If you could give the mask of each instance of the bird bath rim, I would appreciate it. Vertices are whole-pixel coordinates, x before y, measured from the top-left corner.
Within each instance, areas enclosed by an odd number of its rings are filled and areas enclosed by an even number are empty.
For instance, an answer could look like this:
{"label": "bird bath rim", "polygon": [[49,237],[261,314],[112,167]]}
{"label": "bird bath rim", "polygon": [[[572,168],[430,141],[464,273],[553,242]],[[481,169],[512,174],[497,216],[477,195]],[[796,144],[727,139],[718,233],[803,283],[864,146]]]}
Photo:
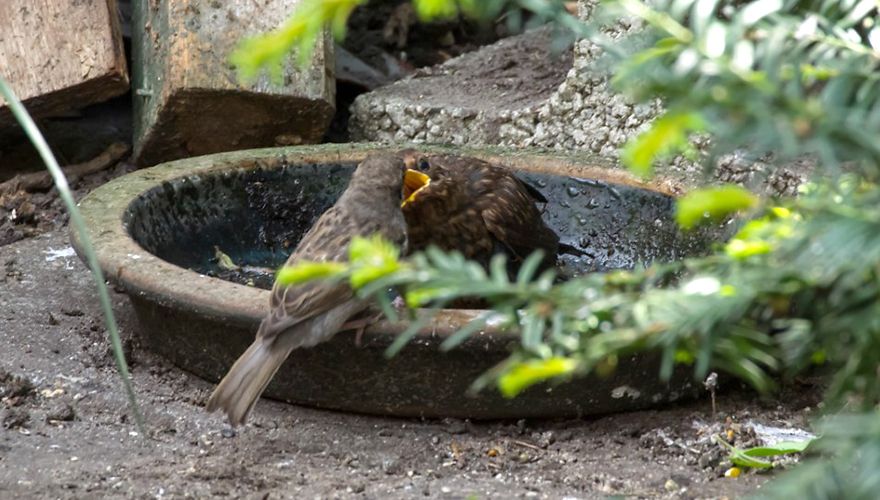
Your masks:
{"label": "bird bath rim", "polygon": [[[359,162],[369,154],[410,147],[430,153],[469,155],[483,160],[498,162],[517,170],[593,179],[611,183],[631,186],[673,196],[684,190],[679,182],[661,177],[646,182],[613,165],[609,160],[593,158],[594,165],[583,164],[583,157],[524,152],[519,150],[504,151],[417,145],[395,147],[366,143],[358,147],[332,145],[268,148],[223,153],[172,161],[136,171],[111,181],[92,192],[79,205],[88,222],[89,234],[95,244],[99,265],[107,277],[126,292],[154,299],[182,294],[175,280],[187,282],[193,289],[179,298],[194,311],[200,314],[230,316],[246,321],[263,317],[267,309],[269,291],[206,276],[167,262],[149,253],[130,237],[123,223],[123,215],[132,200],[163,182],[232,170],[258,168],[280,160],[288,164]],[[435,318],[435,324],[424,327],[422,333],[451,334],[458,328],[451,325],[476,317],[479,311],[443,310]],[[365,330],[397,333],[406,329],[406,324],[381,321]],[[83,258],[81,245],[75,232],[71,232],[71,240],[78,255]],[[499,333],[491,325],[487,325],[486,333]]]}
{"label": "bird bath rim", "polygon": [[[80,207],[96,250],[98,263],[108,278],[131,297],[139,316],[144,316],[138,304],[152,304],[162,312],[152,314],[162,316],[173,307],[187,318],[195,317],[253,331],[268,309],[269,291],[206,276],[163,260],[144,249],[130,236],[123,222],[126,212],[133,201],[150,190],[168,181],[285,165],[310,164],[332,164],[358,162],[371,153],[413,147],[423,152],[462,154],[504,164],[517,170],[597,180],[645,189],[673,196],[685,190],[681,182],[663,177],[644,182],[606,160],[583,154],[571,155],[491,149],[454,148],[417,145],[393,146],[373,144],[324,145],[258,149],[223,153],[174,161],[136,171],[111,181],[95,190],[80,202]],[[441,410],[420,408],[417,404],[405,404],[398,408],[375,406],[363,402],[346,404],[281,396],[282,399],[325,407],[393,415],[459,416],[484,418],[575,415],[591,412],[579,404],[563,410],[522,410],[530,405],[525,398],[516,410],[494,410],[483,406],[470,412],[468,402],[445,413]],[[417,335],[413,341],[437,344],[478,315],[478,310],[441,310]],[[408,324],[382,320],[368,327],[363,338],[369,343],[371,336],[387,338],[402,332]],[[516,337],[488,324],[480,338],[487,343],[494,342],[496,351]],[[689,376],[679,374],[672,384],[672,396],[661,400],[675,400],[682,390],[692,389]],[[203,370],[181,359],[171,359],[179,366],[207,378],[218,378],[216,370]],[[82,246],[76,234],[72,233],[73,246],[82,259]],[[153,324],[173,321],[170,316],[153,318]],[[193,352],[211,350],[204,346],[188,346]],[[630,409],[647,406],[641,402],[618,409]]]}

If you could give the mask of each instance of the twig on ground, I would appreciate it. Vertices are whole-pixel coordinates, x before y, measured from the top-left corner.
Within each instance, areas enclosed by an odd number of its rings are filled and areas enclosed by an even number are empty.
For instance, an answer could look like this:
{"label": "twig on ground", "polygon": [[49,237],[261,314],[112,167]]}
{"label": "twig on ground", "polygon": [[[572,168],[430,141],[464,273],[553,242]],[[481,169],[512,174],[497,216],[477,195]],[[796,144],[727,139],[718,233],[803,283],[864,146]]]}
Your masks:
{"label": "twig on ground", "polygon": [[529,448],[538,451],[543,451],[540,447],[534,444],[519,440],[514,439],[510,441],[512,442],[512,443],[522,447]]}
{"label": "twig on ground", "polygon": [[[105,170],[117,164],[129,151],[129,146],[121,142],[115,142],[99,155],[92,159],[82,163],[70,165],[62,168],[65,175],[71,184],[85,176]],[[29,192],[48,191],[53,185],[52,177],[48,171],[42,171],[18,175],[0,184],[0,194],[10,194],[21,190]]]}

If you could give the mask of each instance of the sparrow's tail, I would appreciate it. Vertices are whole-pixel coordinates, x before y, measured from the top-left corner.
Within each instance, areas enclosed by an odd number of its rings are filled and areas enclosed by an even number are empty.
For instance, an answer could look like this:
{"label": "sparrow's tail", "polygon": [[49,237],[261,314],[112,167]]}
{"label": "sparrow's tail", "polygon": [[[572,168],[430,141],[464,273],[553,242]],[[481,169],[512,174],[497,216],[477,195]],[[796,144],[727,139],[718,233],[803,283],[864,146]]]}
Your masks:
{"label": "sparrow's tail", "polygon": [[275,342],[259,336],[254,342],[239,358],[213,392],[206,405],[207,411],[211,412],[220,409],[226,414],[231,425],[237,426],[242,424],[265,389],[269,382],[292,351],[291,347],[284,346],[282,342]]}

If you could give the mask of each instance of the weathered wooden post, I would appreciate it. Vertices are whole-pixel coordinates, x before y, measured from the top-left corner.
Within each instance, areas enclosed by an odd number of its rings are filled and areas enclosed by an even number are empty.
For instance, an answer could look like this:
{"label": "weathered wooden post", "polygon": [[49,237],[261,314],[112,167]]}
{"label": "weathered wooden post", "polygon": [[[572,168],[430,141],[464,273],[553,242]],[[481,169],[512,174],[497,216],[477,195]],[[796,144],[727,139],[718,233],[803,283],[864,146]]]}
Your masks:
{"label": "weathered wooden post", "polygon": [[250,84],[240,84],[228,59],[230,53],[244,37],[273,29],[285,20],[300,0],[142,0],[134,4],[132,33],[133,43],[133,86],[135,103],[135,160],[143,166],[171,159],[216,152],[283,144],[314,143],[321,139],[333,114],[335,93],[333,45],[328,39],[320,40],[307,67],[301,71],[292,55],[283,75],[283,83],[274,86],[265,75]]}
{"label": "weathered wooden post", "polygon": [[[0,0],[0,74],[6,79],[32,115],[39,117],[65,113],[125,93],[129,84],[117,10],[117,0]],[[11,112],[0,97],[0,128],[14,124]]]}

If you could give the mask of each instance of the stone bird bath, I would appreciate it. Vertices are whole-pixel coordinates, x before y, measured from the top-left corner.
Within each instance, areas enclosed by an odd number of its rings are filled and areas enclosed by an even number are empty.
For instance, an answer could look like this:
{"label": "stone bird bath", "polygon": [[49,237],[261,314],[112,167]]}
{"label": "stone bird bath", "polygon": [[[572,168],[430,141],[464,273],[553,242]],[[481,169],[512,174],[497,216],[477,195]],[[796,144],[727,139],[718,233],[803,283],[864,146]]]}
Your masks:
{"label": "stone bird bath", "polygon": [[[272,275],[258,270],[280,266],[305,230],[340,195],[356,162],[382,146],[355,144],[250,150],[175,161],[122,176],[93,191],[80,204],[96,246],[99,262],[109,279],[129,295],[148,346],[182,368],[215,383],[250,343],[267,306]],[[647,354],[620,360],[615,373],[532,387],[515,399],[505,399],[491,387],[476,396],[466,396],[467,387],[484,371],[505,357],[517,337],[488,328],[448,353],[439,352],[439,343],[479,313],[465,310],[443,310],[396,358],[384,359],[383,351],[406,326],[383,321],[368,327],[358,347],[353,333],[345,332],[312,349],[296,350],[267,389],[266,396],[294,403],[348,411],[405,416],[489,418],[562,417],[631,410],[674,400],[697,392],[688,369],[679,370],[667,384],[658,380],[659,358]],[[645,186],[618,168],[593,157],[482,150],[456,151],[512,166],[549,199],[544,219],[561,235],[563,241],[586,251],[587,257],[563,256],[559,271],[565,276],[630,266],[655,259],[668,260],[704,252],[712,240],[706,235],[681,235],[674,225],[672,196],[679,189],[675,182],[661,179]],[[219,268],[214,258],[216,246],[246,268],[234,273]],[[423,151],[452,152],[439,147],[418,147]],[[74,247],[82,252],[75,236]]]}

